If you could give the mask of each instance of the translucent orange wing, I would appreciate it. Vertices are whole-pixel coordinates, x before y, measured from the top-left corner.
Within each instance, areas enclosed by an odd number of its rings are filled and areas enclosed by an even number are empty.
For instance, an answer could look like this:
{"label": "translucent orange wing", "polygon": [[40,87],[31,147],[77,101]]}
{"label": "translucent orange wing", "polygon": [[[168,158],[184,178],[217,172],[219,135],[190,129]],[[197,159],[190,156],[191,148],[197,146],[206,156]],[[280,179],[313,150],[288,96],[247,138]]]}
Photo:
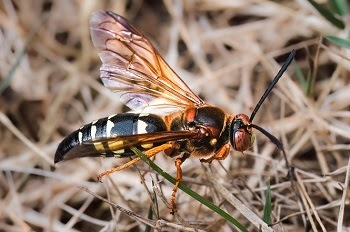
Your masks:
{"label": "translucent orange wing", "polygon": [[101,67],[101,78],[105,86],[113,91],[125,91],[120,100],[133,110],[139,110],[156,103],[155,99],[163,99],[162,105],[174,105],[185,108],[185,107],[204,104],[203,100],[193,93],[190,89],[180,78],[167,64],[148,40],[124,18],[112,12],[98,11],[91,16],[90,23],[91,36],[94,46],[98,49],[100,58],[104,64]]}

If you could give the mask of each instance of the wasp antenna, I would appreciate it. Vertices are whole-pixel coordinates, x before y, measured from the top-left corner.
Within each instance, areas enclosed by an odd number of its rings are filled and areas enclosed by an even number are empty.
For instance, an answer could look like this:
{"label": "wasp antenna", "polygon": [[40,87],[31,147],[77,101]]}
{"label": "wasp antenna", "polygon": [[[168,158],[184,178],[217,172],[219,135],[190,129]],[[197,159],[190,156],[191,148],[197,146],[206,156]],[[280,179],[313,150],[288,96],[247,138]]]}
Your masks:
{"label": "wasp antenna", "polygon": [[257,125],[253,124],[250,124],[249,126],[256,129],[262,133],[271,140],[272,144],[273,142],[279,150],[283,154],[286,164],[287,168],[290,169],[290,167],[285,151],[282,143],[277,138],[261,127]]}
{"label": "wasp antenna", "polygon": [[248,125],[258,130],[271,140],[271,142],[273,142],[279,150],[283,151],[284,150],[283,145],[277,138],[267,131],[261,127],[257,125],[253,124]]}
{"label": "wasp antenna", "polygon": [[281,68],[263,95],[257,104],[250,117],[250,122],[252,122],[254,118],[260,107],[271,91],[279,80],[290,64],[294,58],[296,53],[294,49],[293,49],[286,61]]}

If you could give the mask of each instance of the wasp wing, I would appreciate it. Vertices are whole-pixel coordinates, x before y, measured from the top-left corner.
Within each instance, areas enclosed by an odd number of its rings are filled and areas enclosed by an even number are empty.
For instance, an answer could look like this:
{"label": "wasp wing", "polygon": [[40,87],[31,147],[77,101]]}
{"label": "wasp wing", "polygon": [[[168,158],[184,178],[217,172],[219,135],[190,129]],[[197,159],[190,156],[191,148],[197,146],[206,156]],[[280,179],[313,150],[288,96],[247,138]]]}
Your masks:
{"label": "wasp wing", "polygon": [[83,143],[77,144],[69,150],[59,147],[62,146],[67,146],[63,140],[56,152],[54,159],[55,163],[72,159],[76,158],[89,157],[97,157],[101,156],[112,157],[125,157],[130,156],[130,150],[128,155],[123,154],[124,152],[119,151],[133,147],[138,147],[144,145],[144,147],[155,146],[163,144],[167,142],[193,138],[197,138],[200,134],[196,131],[165,131],[159,132],[131,135],[110,137],[98,139],[94,139],[89,141],[84,141]]}
{"label": "wasp wing", "polygon": [[101,78],[105,86],[113,91],[121,91],[126,92],[121,96],[121,101],[133,110],[139,110],[153,104],[155,100],[162,99],[165,104],[174,105],[184,108],[195,105],[200,105],[204,104],[203,100],[193,93],[190,89],[168,65],[149,41],[145,38],[143,34],[131,25],[128,20],[112,12],[107,11],[98,11],[91,16],[90,23],[91,36],[94,45],[98,50],[100,58],[103,64],[100,69],[101,73]]}

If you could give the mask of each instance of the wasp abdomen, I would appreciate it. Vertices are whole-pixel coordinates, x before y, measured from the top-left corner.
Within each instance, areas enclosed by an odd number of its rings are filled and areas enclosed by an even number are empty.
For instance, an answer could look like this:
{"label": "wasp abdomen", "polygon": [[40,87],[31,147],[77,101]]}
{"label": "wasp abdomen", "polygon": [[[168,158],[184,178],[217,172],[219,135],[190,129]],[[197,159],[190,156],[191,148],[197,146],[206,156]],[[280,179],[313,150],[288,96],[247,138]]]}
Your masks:
{"label": "wasp abdomen", "polygon": [[[157,115],[147,114],[123,113],[99,119],[80,128],[72,133],[62,141],[59,145],[55,155],[55,163],[63,160],[67,160],[80,157],[95,157],[99,156],[112,157],[127,157],[135,154],[130,149],[126,148],[115,150],[110,149],[108,139],[113,137],[133,135],[164,131],[167,129],[163,119]],[[151,144],[141,144],[140,149],[142,150],[146,150],[154,146]],[[87,149],[80,148],[79,153],[74,151],[74,147],[82,146]],[[94,140],[99,140],[99,142],[94,142]],[[123,142],[122,137],[121,138],[121,142]],[[105,139],[105,141],[100,141]]]}

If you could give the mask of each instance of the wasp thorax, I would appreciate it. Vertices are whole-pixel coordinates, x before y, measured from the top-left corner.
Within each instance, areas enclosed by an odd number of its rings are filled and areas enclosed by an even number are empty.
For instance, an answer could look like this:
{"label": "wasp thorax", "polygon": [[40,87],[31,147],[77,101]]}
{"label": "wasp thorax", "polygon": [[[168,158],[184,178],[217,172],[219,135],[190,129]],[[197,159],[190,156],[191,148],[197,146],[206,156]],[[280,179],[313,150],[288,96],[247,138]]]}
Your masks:
{"label": "wasp thorax", "polygon": [[248,116],[244,114],[237,114],[232,121],[230,128],[230,141],[234,149],[242,152],[246,150],[253,145],[255,138],[255,137],[250,126],[251,123]]}

